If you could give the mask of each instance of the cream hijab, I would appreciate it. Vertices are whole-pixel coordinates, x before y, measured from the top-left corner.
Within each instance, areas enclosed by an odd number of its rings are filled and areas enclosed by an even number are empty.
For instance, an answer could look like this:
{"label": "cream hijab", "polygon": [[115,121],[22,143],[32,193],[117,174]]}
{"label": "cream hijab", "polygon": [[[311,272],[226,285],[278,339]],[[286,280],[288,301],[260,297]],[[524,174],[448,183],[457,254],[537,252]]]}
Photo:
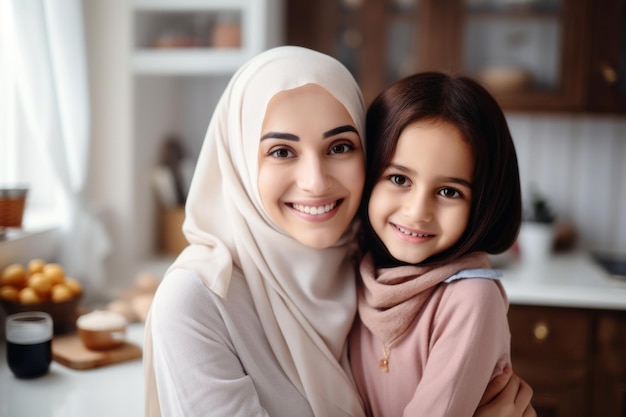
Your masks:
{"label": "cream hijab", "polygon": [[[201,150],[188,197],[183,231],[190,244],[175,261],[168,271],[180,268],[192,271],[202,278],[204,285],[221,297],[227,299],[233,269],[240,270],[248,284],[261,322],[273,351],[292,382],[308,399],[316,416],[363,416],[362,406],[352,381],[347,358],[346,340],[356,309],[355,273],[351,258],[354,236],[353,230],[348,230],[334,247],[322,250],[306,247],[279,229],[268,216],[261,202],[258,187],[258,150],[265,111],[269,101],[276,93],[312,83],[322,86],[346,107],[362,139],[364,135],[364,104],[359,88],[351,75],[343,65],[329,56],[300,47],[284,46],[263,52],[242,66],[233,76],[215,109]],[[150,337],[146,337],[145,356],[148,399],[157,400],[152,371]]]}

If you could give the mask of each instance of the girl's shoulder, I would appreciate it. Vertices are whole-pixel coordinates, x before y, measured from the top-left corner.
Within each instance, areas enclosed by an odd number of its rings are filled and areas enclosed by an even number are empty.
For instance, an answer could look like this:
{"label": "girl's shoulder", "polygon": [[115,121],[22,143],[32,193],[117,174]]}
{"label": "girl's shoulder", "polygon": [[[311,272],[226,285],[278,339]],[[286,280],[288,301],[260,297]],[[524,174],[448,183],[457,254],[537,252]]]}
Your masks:
{"label": "girl's shoulder", "polygon": [[439,289],[442,293],[442,302],[466,313],[482,311],[483,314],[491,314],[508,310],[508,301],[505,290],[499,279],[474,277],[458,279],[448,283],[442,283]]}

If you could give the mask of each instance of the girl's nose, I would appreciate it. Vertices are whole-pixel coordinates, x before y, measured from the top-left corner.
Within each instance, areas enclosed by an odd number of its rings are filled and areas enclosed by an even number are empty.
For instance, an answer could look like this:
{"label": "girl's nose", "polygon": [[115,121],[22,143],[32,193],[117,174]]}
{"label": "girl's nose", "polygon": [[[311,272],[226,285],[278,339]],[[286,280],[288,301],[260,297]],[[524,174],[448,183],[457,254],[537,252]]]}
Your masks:
{"label": "girl's nose", "polygon": [[327,191],[330,183],[328,171],[323,162],[318,156],[309,156],[302,159],[299,163],[297,175],[297,183],[300,188],[314,194],[322,194]]}
{"label": "girl's nose", "polygon": [[425,191],[417,189],[410,193],[407,194],[403,202],[403,212],[409,219],[415,222],[427,222],[432,220],[433,214],[433,207],[434,201]]}

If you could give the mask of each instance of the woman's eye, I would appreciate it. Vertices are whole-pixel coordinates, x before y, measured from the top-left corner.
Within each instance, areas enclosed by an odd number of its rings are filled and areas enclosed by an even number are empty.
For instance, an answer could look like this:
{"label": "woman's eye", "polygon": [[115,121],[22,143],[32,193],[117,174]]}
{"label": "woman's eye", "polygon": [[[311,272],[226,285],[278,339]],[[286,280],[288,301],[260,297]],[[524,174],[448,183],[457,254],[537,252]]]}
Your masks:
{"label": "woman's eye", "polygon": [[461,195],[459,191],[454,188],[446,187],[442,188],[439,192],[440,195],[446,198],[457,198],[461,197]]}
{"label": "woman's eye", "polygon": [[407,186],[409,185],[409,181],[407,177],[403,175],[401,175],[393,174],[388,177],[391,182],[396,185],[401,186]]}
{"label": "woman's eye", "polygon": [[288,158],[293,156],[294,154],[292,151],[286,148],[274,148],[269,151],[268,154],[269,155],[275,158]]}
{"label": "woman's eye", "polygon": [[330,154],[340,154],[347,153],[354,149],[354,146],[350,144],[344,143],[343,144],[339,144],[333,145],[330,149]]}

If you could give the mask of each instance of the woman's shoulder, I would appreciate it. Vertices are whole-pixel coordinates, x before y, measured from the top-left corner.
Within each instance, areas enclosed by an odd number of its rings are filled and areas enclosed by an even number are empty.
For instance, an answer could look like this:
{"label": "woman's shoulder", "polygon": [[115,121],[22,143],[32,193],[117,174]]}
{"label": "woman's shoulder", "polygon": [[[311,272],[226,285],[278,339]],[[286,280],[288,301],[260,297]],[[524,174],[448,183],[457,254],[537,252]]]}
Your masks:
{"label": "woman's shoulder", "polygon": [[235,314],[241,309],[250,309],[253,305],[249,288],[246,281],[238,270],[234,268],[226,298],[222,298],[206,286],[201,277],[195,272],[184,269],[173,269],[167,273],[158,287],[152,309],[172,311],[182,315],[201,314],[205,316],[218,315],[222,316],[226,314],[230,315]]}

